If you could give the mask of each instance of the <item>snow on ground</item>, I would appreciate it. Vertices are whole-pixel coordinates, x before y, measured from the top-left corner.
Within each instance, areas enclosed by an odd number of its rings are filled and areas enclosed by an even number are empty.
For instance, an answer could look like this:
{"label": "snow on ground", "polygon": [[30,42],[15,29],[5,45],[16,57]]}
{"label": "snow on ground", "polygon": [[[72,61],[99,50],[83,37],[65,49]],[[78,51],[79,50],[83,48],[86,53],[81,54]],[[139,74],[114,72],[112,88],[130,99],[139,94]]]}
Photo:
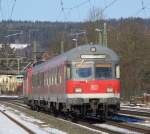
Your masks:
{"label": "snow on ground", "polygon": [[0,98],[18,98],[20,96],[14,95],[15,96],[4,95],[0,95]]}
{"label": "snow on ground", "polygon": [[93,124],[96,126],[104,128],[117,132],[125,134],[141,134],[143,133],[135,132],[131,131],[127,129],[121,128],[114,126],[106,124]]}
{"label": "snow on ground", "polygon": [[123,107],[137,108],[142,109],[150,109],[150,105],[146,104],[134,104],[127,102],[128,103],[123,103],[121,102],[120,106]]}
{"label": "snow on ground", "polygon": [[16,43],[18,44],[10,44],[10,47],[13,48],[18,49],[22,49],[30,45],[28,44],[22,44]]}
{"label": "snow on ground", "polygon": [[124,105],[121,105],[121,108],[126,108],[137,109],[146,110],[150,110],[150,107],[142,107],[137,105],[137,106]]}
{"label": "snow on ground", "polygon": [[[28,116],[24,114],[19,111],[9,107],[5,107],[4,105],[0,105],[0,110],[5,111],[6,115],[7,114],[16,120],[30,129],[37,134],[67,134],[67,133],[57,129],[49,127],[50,126],[43,124],[45,123],[37,119],[35,119],[32,117],[28,117]],[[15,130],[14,128],[14,132],[16,129],[16,132],[12,133],[8,133],[6,132],[8,131],[3,131],[7,133],[1,133],[0,134],[25,134],[20,132],[22,131],[20,131],[16,128]],[[2,130],[0,126],[0,132],[4,130],[3,129]],[[7,130],[9,127],[8,125],[8,128],[6,124],[7,129],[6,127]],[[41,124],[41,128],[40,126]]]}
{"label": "snow on ground", "polygon": [[[67,134],[67,133],[54,128],[49,127],[49,126],[40,120],[30,117],[29,117],[17,110],[9,107],[5,107],[4,105],[0,105],[0,110],[5,110],[6,113],[10,115],[10,116],[14,118],[18,121],[25,125],[25,126],[29,128],[37,134],[50,134],[48,133],[53,134]],[[98,130],[97,130],[81,125],[71,122],[58,118],[60,120],[64,120],[62,121],[68,122],[70,123],[78,126],[89,130],[95,132],[97,132],[101,134],[109,134]],[[43,127],[42,128],[37,125],[41,124],[39,125]],[[15,134],[17,134],[16,132]]]}
{"label": "snow on ground", "polygon": [[[134,115],[135,118],[143,119],[146,120],[142,123],[147,122],[148,119],[150,122],[150,117],[142,116],[138,115]],[[119,115],[127,116],[131,117],[129,116],[133,116],[131,114],[127,114],[119,113]]]}
{"label": "snow on ground", "polygon": [[4,115],[0,112],[0,134],[28,134],[26,131],[18,126],[16,125],[18,124],[16,124],[10,120]]}
{"label": "snow on ground", "polygon": [[[150,113],[150,107],[149,106],[138,104],[140,105],[133,105],[133,106],[129,104],[121,104],[121,110],[127,110],[132,111],[145,112]],[[147,117],[139,116],[138,115],[136,116],[144,119],[146,120],[143,122],[139,122],[133,124],[135,124],[147,127],[150,127],[150,117]]]}
{"label": "snow on ground", "polygon": [[108,134],[108,133],[97,130],[90,128],[86,126],[75,123],[65,120],[58,118],[60,120],[66,122],[68,122],[74,125],[87,129],[91,131],[96,132],[102,134]]}
{"label": "snow on ground", "polygon": [[132,111],[145,112],[150,113],[150,106],[139,104],[136,105],[126,104],[121,103],[121,110],[128,110]]}
{"label": "snow on ground", "polygon": [[136,124],[147,127],[150,127],[150,121],[148,119],[147,121],[140,123],[142,122],[134,123],[135,124]]}

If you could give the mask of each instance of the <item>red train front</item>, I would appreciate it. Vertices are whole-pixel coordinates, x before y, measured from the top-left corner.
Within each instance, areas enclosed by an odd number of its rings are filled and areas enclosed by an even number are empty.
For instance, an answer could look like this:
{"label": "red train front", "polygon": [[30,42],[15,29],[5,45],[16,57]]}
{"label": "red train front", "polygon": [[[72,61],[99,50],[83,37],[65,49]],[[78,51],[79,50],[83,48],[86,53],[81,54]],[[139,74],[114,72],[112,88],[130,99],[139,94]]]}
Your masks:
{"label": "red train front", "polygon": [[[83,113],[87,115],[91,115],[91,114],[96,116],[103,117],[102,118],[107,116],[118,111],[120,107],[120,82],[119,78],[120,78],[119,60],[116,54],[111,50],[107,48],[101,48],[98,46],[92,46],[88,48],[89,52],[87,51],[80,54],[79,53],[81,60],[79,61],[73,61],[71,64],[67,65],[68,70],[70,70],[69,74],[70,74],[69,78],[66,82],[67,84],[66,93],[67,91],[67,96],[74,104],[73,109],[78,112],[83,114]],[[84,113],[83,110],[83,106],[84,108]]]}
{"label": "red train front", "polygon": [[103,47],[99,45],[85,45],[73,49],[42,64],[34,66],[33,69],[32,80],[33,88],[32,97],[29,98],[30,102],[32,102],[32,107],[41,108],[46,108],[53,112],[58,113],[62,112],[66,114],[71,114],[71,116],[86,116],[90,115],[99,117],[100,118],[104,118],[109,115],[118,111],[120,107],[120,79],[119,81],[120,76],[119,59],[115,52],[110,49]]}

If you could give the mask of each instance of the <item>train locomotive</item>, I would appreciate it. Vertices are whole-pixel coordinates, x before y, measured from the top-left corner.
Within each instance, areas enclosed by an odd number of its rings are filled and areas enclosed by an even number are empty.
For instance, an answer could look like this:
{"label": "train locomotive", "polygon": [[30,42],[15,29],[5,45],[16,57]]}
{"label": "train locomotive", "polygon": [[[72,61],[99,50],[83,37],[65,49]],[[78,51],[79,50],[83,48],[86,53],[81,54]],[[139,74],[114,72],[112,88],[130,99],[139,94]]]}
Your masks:
{"label": "train locomotive", "polygon": [[30,105],[32,109],[37,110],[43,109],[53,113],[56,115],[62,113],[71,117],[80,117],[93,116],[102,119],[104,119],[112,115],[117,112],[120,108],[120,75],[119,58],[115,52],[108,48],[102,46],[98,44],[93,45],[83,45],[72,49],[62,54],[40,64],[36,64],[31,67],[27,69],[26,74],[24,78],[24,94],[27,102],[29,106]]}

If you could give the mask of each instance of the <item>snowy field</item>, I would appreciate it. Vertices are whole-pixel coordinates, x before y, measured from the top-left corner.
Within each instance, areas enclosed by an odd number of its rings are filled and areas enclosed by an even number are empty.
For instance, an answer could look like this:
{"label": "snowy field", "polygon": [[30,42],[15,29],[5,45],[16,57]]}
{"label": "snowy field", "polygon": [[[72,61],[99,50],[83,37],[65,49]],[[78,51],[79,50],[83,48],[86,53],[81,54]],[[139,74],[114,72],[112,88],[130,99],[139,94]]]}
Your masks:
{"label": "snowy field", "polygon": [[[30,129],[37,134],[67,134],[67,133],[54,128],[48,127],[50,126],[43,124],[45,123],[41,121],[33,118],[31,117],[26,116],[25,114],[21,113],[17,110],[13,109],[9,107],[5,107],[5,106],[0,104],[0,111],[3,111],[10,116],[19,122],[24,125],[28,128]],[[14,123],[11,121],[1,113],[0,116],[0,134],[27,134],[26,132]]]}

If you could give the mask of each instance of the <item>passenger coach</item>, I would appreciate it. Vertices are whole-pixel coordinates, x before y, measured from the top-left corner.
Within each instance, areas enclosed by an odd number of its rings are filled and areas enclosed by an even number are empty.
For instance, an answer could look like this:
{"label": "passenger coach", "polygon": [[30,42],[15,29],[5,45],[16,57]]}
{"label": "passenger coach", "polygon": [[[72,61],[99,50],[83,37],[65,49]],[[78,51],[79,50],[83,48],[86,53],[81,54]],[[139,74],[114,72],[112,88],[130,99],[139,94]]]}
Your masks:
{"label": "passenger coach", "polygon": [[[25,80],[24,88],[24,92],[26,96],[28,103],[32,108],[37,110],[41,109],[45,109],[52,112],[56,114],[60,113],[64,113],[66,115],[70,115],[75,117],[80,116],[85,116],[89,115],[96,116],[100,118],[104,118],[109,115],[111,115],[119,110],[120,106],[120,79],[119,81],[120,76],[119,59],[116,53],[110,49],[103,47],[100,45],[84,45],[79,47],[71,49],[71,50],[49,60],[43,63],[32,66],[32,73],[27,73]],[[32,85],[28,90],[26,84]],[[27,91],[31,91],[29,95]],[[32,80],[27,82],[27,80],[32,79]]]}

